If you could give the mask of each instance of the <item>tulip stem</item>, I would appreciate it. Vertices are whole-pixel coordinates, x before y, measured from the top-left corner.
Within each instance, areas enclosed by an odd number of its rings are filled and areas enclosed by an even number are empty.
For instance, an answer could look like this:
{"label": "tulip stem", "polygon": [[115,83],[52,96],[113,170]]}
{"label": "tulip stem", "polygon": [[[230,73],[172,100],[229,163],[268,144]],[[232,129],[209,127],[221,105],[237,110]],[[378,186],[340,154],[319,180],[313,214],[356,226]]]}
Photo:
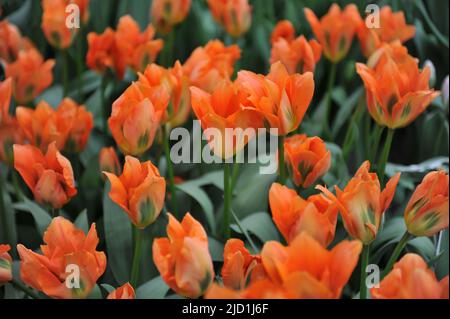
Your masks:
{"label": "tulip stem", "polygon": [[52,211],[50,212],[53,219],[54,218],[59,216],[59,209],[53,208],[53,206],[50,210]]}
{"label": "tulip stem", "polygon": [[83,25],[81,25],[79,30],[79,34],[77,40],[76,47],[77,45],[77,56],[76,60],[77,64],[77,86],[79,98],[79,101],[82,101],[83,83],[81,78],[83,70],[83,29],[84,31]]}
{"label": "tulip stem", "polygon": [[367,299],[367,289],[366,280],[367,274],[366,269],[369,262],[369,257],[370,245],[363,245],[363,250],[361,256],[361,265],[360,286],[360,299]]}
{"label": "tulip stem", "polygon": [[23,201],[23,196],[22,191],[21,191],[19,182],[18,175],[17,171],[13,169],[11,173],[11,176],[15,193],[16,195],[16,200],[20,202]]}
{"label": "tulip stem", "polygon": [[62,49],[61,52],[62,73],[63,81],[63,97],[67,97],[68,91],[68,52],[66,49]]}
{"label": "tulip stem", "polygon": [[138,283],[139,277],[140,266],[140,262],[142,250],[142,244],[143,234],[142,230],[138,229],[137,227],[133,227],[134,233],[134,254],[132,264],[132,269],[130,282],[133,287],[136,288]]}
{"label": "tulip stem", "polygon": [[30,297],[34,299],[42,299],[40,295],[17,280],[13,278],[11,281],[11,284],[16,288],[20,290]]}
{"label": "tulip stem", "polygon": [[356,125],[357,126],[360,121],[364,111],[364,95],[362,95],[359,100],[358,104],[350,120],[345,136],[343,146],[343,155],[346,160],[348,159],[348,156],[353,148],[355,144],[353,138],[354,133],[353,130],[354,125]]}
{"label": "tulip stem", "polygon": [[279,182],[284,185],[286,181],[286,167],[285,162],[284,145],[285,137],[280,135],[278,138],[278,152],[279,172]]}
{"label": "tulip stem", "polygon": [[177,204],[176,189],[174,179],[174,173],[173,164],[170,157],[169,132],[168,134],[168,130],[169,128],[166,124],[166,126],[162,128],[163,134],[163,138],[164,150],[166,159],[167,167],[167,173],[169,181],[169,188],[171,196],[170,201],[171,199],[171,206],[172,212],[177,218],[178,216],[178,209]]}
{"label": "tulip stem", "polygon": [[224,201],[223,223],[224,229],[224,237],[225,239],[229,239],[231,235],[230,222],[231,199],[231,192],[230,169],[230,164],[225,161],[224,166]]}
{"label": "tulip stem", "polygon": [[109,116],[109,115],[106,98],[106,91],[108,84],[108,78],[106,74],[102,76],[101,89],[101,97],[103,121],[103,126],[104,134],[107,135],[108,129],[107,120]]}
{"label": "tulip stem", "polygon": [[236,157],[233,164],[233,169],[231,179],[231,189],[233,189],[237,181],[239,174],[239,162],[238,164]]}
{"label": "tulip stem", "polygon": [[371,137],[371,144],[373,147],[373,148],[370,155],[369,153],[369,159],[372,163],[374,161],[377,155],[380,141],[381,136],[384,130],[384,127],[377,125],[376,125],[374,129],[374,131]]}
{"label": "tulip stem", "polygon": [[384,186],[385,171],[386,163],[387,163],[391,147],[394,134],[395,130],[391,129],[389,129],[387,135],[385,143],[381,154],[378,163],[378,167],[377,172],[381,187],[382,186]]}
{"label": "tulip stem", "polygon": [[382,279],[390,272],[394,264],[397,260],[407,243],[413,236],[407,231],[405,231],[405,233],[397,244],[385,268],[382,273],[381,278]]}
{"label": "tulip stem", "polygon": [[329,118],[331,113],[332,95],[333,87],[335,82],[337,69],[337,63],[332,62],[334,63],[331,63],[330,72],[328,80],[327,89],[325,100],[325,111],[323,119],[323,128],[324,138],[326,138],[330,140],[332,140],[332,135],[329,123]]}

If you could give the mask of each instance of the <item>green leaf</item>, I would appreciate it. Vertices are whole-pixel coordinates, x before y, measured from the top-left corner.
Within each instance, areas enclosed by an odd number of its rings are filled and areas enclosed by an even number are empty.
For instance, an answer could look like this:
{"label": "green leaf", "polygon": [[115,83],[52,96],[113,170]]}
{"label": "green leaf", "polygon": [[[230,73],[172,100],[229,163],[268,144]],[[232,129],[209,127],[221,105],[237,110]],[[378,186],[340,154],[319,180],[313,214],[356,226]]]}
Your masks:
{"label": "green leaf", "polygon": [[[0,190],[0,196],[3,196],[4,210],[0,208],[0,240],[1,242],[10,244],[13,247],[15,247],[17,243],[17,233],[15,217],[10,195],[5,189],[2,193],[4,183]],[[3,179],[0,175],[0,183],[3,183]]]}
{"label": "green leaf", "polygon": [[223,258],[224,244],[216,239],[211,237],[208,237],[209,249],[209,251],[211,255],[213,261],[222,262],[223,260]]}
{"label": "green leaf", "polygon": [[449,231],[447,228],[442,234],[441,242],[441,246],[439,252],[443,254],[443,255],[439,260],[437,263],[436,268],[436,275],[437,275],[439,279],[441,279],[449,274]]}
{"label": "green leaf", "polygon": [[[274,240],[276,241],[280,241],[280,237],[278,232],[269,214],[265,212],[259,212],[251,215],[241,220],[241,226],[249,232],[253,234],[263,243]],[[237,225],[231,225],[232,229],[238,233],[242,233],[242,232]]]}
{"label": "green leaf", "polygon": [[333,136],[336,136],[341,128],[350,117],[360,97],[363,92],[363,88],[361,86],[341,104],[336,116],[333,120],[333,124],[332,131]]}
{"label": "green leaf", "polygon": [[93,288],[89,295],[88,295],[87,299],[103,299],[102,296],[102,294],[100,288],[98,284],[96,284]]}
{"label": "green leaf", "polygon": [[163,299],[169,290],[169,288],[160,276],[159,275],[158,277],[154,278],[136,289],[136,299]]}
{"label": "green leaf", "polygon": [[75,221],[74,223],[76,227],[84,231],[85,234],[87,234],[89,230],[89,225],[87,215],[87,211],[85,208],[78,216]]}
{"label": "green leaf", "polygon": [[112,286],[108,284],[101,284],[100,286],[105,290],[106,290],[108,294],[114,291],[115,289],[117,289]]}
{"label": "green leaf", "polygon": [[38,230],[41,236],[42,236],[50,224],[52,220],[48,212],[47,212],[40,206],[36,203],[32,201],[27,198],[24,198],[24,201],[13,204],[14,209],[25,211],[31,213],[35,221]]}

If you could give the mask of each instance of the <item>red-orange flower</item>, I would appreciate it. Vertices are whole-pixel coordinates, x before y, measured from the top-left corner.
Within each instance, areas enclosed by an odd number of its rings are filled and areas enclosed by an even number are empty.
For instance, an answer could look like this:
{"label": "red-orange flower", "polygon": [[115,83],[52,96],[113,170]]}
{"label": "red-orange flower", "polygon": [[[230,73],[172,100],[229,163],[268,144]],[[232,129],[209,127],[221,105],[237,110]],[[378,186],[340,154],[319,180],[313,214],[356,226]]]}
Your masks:
{"label": "red-orange flower", "polygon": [[13,277],[12,272],[12,259],[8,252],[10,250],[10,246],[8,245],[0,244],[0,287],[11,280],[12,280]]}
{"label": "red-orange flower", "polygon": [[415,36],[415,27],[412,25],[407,25],[405,19],[404,13],[402,11],[393,13],[390,6],[385,6],[381,8],[379,18],[379,26],[370,28],[367,27],[366,21],[362,21],[358,29],[357,33],[364,56],[368,58],[380,47],[382,43],[388,43],[396,41],[405,42]]}
{"label": "red-orange flower", "polygon": [[[70,222],[62,217],[56,217],[52,221],[43,238],[45,245],[41,245],[42,254],[36,253],[20,244],[17,247],[20,256],[21,262],[20,272],[22,280],[28,285],[40,291],[53,298],[66,299],[77,299],[87,297],[93,288],[97,280],[104,272],[106,268],[106,257],[103,252],[95,251],[99,241],[94,223],[86,236],[82,230],[78,229]],[[71,274],[76,272],[80,277],[77,283],[76,278],[70,279]]]}
{"label": "red-orange flower", "polygon": [[88,22],[90,16],[89,7],[90,0],[70,0],[71,2],[72,3],[77,5],[79,9],[80,13],[81,21],[84,25],[85,24]]}
{"label": "red-orange flower", "polygon": [[295,185],[306,188],[312,185],[315,181],[326,173],[330,167],[331,163],[331,153],[326,148],[326,146],[322,139],[316,136],[309,138],[303,134],[297,134],[285,139],[284,145],[286,164],[287,164],[293,178]]}
{"label": "red-orange flower", "polygon": [[43,58],[39,52],[36,49],[32,48],[25,51],[20,51],[17,60],[14,62],[6,65],[5,73],[7,78],[10,77],[13,79],[13,93],[15,98],[18,103],[25,104],[31,101],[52,83],[53,79],[52,70],[55,63],[53,59],[50,59],[44,62]]}
{"label": "red-orange flower", "polygon": [[247,32],[250,27],[252,19],[252,9],[247,0],[208,0],[208,4],[211,12],[214,18],[219,24],[223,26],[228,34],[235,38],[239,38],[242,35]]}
{"label": "red-orange flower", "polygon": [[73,175],[73,171],[70,162],[62,155],[58,151],[54,143],[51,143],[45,155],[37,148],[31,145],[13,145],[14,159],[14,167],[19,173],[27,185],[33,193],[36,201],[42,204],[47,205],[53,208],[58,209],[64,205],[73,197],[77,194]]}
{"label": "red-orange flower", "polygon": [[239,47],[237,45],[233,45],[226,47],[220,40],[214,40],[209,42],[205,47],[200,47],[195,49],[183,65],[184,72],[189,78],[191,85],[195,86],[211,93],[217,83],[218,83],[223,79],[228,79],[233,75],[235,62],[240,58],[241,54]]}
{"label": "red-orange flower", "polygon": [[163,46],[163,41],[160,39],[154,39],[155,33],[153,26],[149,25],[141,34],[139,26],[131,16],[127,15],[120,18],[115,35],[115,39],[121,58],[126,60],[128,65],[136,72],[143,72],[148,64],[153,63],[156,59]]}
{"label": "red-orange flower", "polygon": [[12,90],[12,80],[9,78],[4,81],[0,83],[0,125],[8,123],[11,119],[10,115],[9,114],[9,109],[11,100]]}
{"label": "red-orange flower", "polygon": [[280,61],[271,66],[270,72],[267,76],[259,75],[249,71],[239,71],[237,80],[245,92],[249,95],[247,98],[256,108],[260,114],[264,116],[268,127],[278,129],[278,135],[285,135],[297,129],[301,122],[313,97],[314,89],[314,84],[313,75],[310,71],[303,74],[297,74],[289,75],[285,67]]}
{"label": "red-orange flower", "polygon": [[123,172],[119,177],[112,173],[104,172],[110,182],[111,186],[109,194],[111,200],[121,207],[136,227],[143,228],[154,222],[159,215],[164,205],[166,183],[164,178],[160,176],[158,169],[149,161],[142,163],[137,159],[131,156],[126,156]]}
{"label": "red-orange flower", "polygon": [[153,0],[152,3],[151,12],[152,22],[160,33],[165,34],[172,32],[173,27],[180,23],[185,19],[189,12],[191,4],[191,0]]}
{"label": "red-orange flower", "polygon": [[356,64],[357,73],[362,77],[366,90],[367,102],[368,110],[372,117],[379,125],[386,126],[392,129],[404,127],[409,124],[422,113],[439,94],[439,92],[429,88],[430,69],[427,67],[421,71],[418,67],[418,60],[409,55],[407,49],[398,42],[390,44],[385,44],[373,54],[366,65],[359,63]]}
{"label": "red-orange flower", "polygon": [[316,38],[322,46],[325,56],[334,63],[338,62],[346,56],[349,50],[356,32],[361,22],[361,17],[355,4],[348,4],[342,12],[340,8],[337,4],[333,4],[326,15],[325,15],[319,20],[311,9],[305,8],[304,11],[306,17]]}
{"label": "red-orange flower", "polygon": [[192,298],[197,298],[204,294],[212,282],[214,277],[214,268],[208,248],[208,240],[206,232],[200,223],[187,213],[180,224],[171,214],[168,214],[169,220],[167,228],[167,238],[158,238],[153,241],[153,260],[163,279],[167,285],[177,293],[185,297]]}
{"label": "red-orange flower", "polygon": [[43,30],[45,36],[48,42],[53,46],[60,49],[65,49],[69,47],[76,32],[77,28],[70,28],[66,26],[66,18],[67,20],[66,8],[69,3],[67,0],[42,0],[42,6],[43,12],[41,26]]}
{"label": "red-orange flower", "polygon": [[121,175],[121,168],[120,163],[115,150],[113,147],[104,147],[100,150],[99,157],[99,163],[100,171],[102,172],[106,172],[111,173],[117,176]]}
{"label": "red-orange flower", "polygon": [[385,189],[381,191],[380,183],[376,173],[369,173],[370,161],[365,161],[358,170],[353,178],[351,179],[343,190],[336,186],[336,196],[322,186],[317,186],[317,188],[323,191],[325,195],[331,199],[338,207],[343,220],[345,229],[353,238],[358,239],[367,245],[375,239],[379,228],[382,216],[389,206],[392,201],[400,176],[399,172],[387,182]]}
{"label": "red-orange flower", "polygon": [[14,25],[10,23],[6,20],[2,20],[0,23],[0,60],[5,60],[8,64],[16,60],[18,56],[19,52],[22,48],[22,44],[23,42],[22,37],[18,28]]}
{"label": "red-orange flower", "polygon": [[111,292],[107,297],[107,299],[135,299],[135,292],[133,288],[130,284],[131,283],[127,283],[122,286]]}
{"label": "red-orange flower", "polygon": [[0,161],[1,161],[9,165],[13,165],[13,144],[22,144],[24,140],[24,135],[16,119],[12,117],[8,122],[0,125]]}
{"label": "red-orange flower", "polygon": [[404,256],[394,265],[393,269],[381,282],[379,288],[375,287],[371,289],[372,298],[377,299],[449,299],[449,277],[448,275],[439,282],[434,273],[420,255],[409,253]]}
{"label": "red-orange flower", "polygon": [[293,41],[295,38],[295,29],[291,22],[288,20],[280,20],[276,25],[272,32],[271,37],[271,43],[272,45],[276,43],[279,39],[284,39],[289,42]]}
{"label": "red-orange flower", "polygon": [[427,174],[422,181],[417,187],[410,199],[405,210],[404,216],[408,231],[415,236],[432,236],[443,229],[448,228],[449,222],[449,175],[443,171],[434,171]]}

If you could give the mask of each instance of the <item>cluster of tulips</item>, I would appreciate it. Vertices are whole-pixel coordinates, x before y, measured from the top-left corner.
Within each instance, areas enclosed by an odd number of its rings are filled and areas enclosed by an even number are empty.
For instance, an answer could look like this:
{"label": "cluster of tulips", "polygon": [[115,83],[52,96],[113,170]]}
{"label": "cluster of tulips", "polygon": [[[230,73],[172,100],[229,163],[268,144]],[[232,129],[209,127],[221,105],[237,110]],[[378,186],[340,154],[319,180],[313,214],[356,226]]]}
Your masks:
{"label": "cluster of tulips", "polygon": [[[103,134],[111,134],[116,145],[102,148],[97,156],[105,182],[110,184],[109,197],[129,218],[134,228],[134,256],[130,282],[110,292],[107,299],[134,299],[139,277],[140,258],[151,258],[165,283],[178,295],[191,298],[339,298],[360,261],[361,266],[360,298],[449,298],[448,276],[439,281],[420,254],[408,253],[399,258],[408,241],[415,237],[432,236],[447,228],[449,220],[449,174],[443,170],[428,172],[410,197],[403,214],[407,230],[382,272],[380,285],[370,289],[366,287],[366,269],[372,243],[381,229],[383,217],[392,202],[401,176],[399,172],[386,181],[386,166],[395,130],[406,126],[416,119],[440,93],[429,87],[430,68],[421,69],[402,43],[414,37],[415,27],[406,23],[404,15],[386,6],[380,11],[380,28],[368,29],[355,4],[342,9],[334,3],[320,20],[309,8],[304,11],[315,38],[308,40],[304,35],[296,36],[294,26],[288,21],[279,21],[268,40],[272,45],[269,74],[259,74],[246,70],[234,70],[242,52],[237,44],[227,45],[217,39],[195,49],[184,63],[172,60],[173,34],[189,13],[191,0],[153,0],[151,10],[152,24],[143,31],[130,15],[119,19],[116,30],[108,28],[101,34],[89,33],[86,66],[101,75],[104,87],[111,78],[123,79],[128,69],[136,78],[111,105],[102,98]],[[5,20],[0,22],[0,59],[5,66],[6,79],[0,83],[0,160],[21,176],[37,203],[48,209],[53,218],[43,237],[44,243],[37,252],[19,244],[17,250],[20,260],[20,282],[13,275],[10,245],[0,245],[0,286],[10,282],[33,298],[87,298],[108,265],[106,253],[97,250],[99,239],[94,222],[87,234],[59,214],[61,208],[77,195],[79,163],[76,156],[85,149],[94,126],[94,116],[86,107],[66,96],[55,109],[44,101],[32,103],[53,81],[53,60],[44,60],[31,41],[23,37],[14,25]],[[224,138],[207,140],[214,155],[224,159],[233,158],[250,140],[231,141],[232,148],[225,148],[227,128],[276,128],[278,133],[278,181],[271,186],[268,195],[271,217],[285,242],[269,241],[258,251],[248,248],[242,239],[232,238],[231,221],[234,182],[228,164],[224,163],[222,236],[224,240],[223,263],[219,268],[213,263],[208,246],[209,237],[201,223],[179,206],[168,135],[172,128],[184,125],[191,115],[201,121],[202,129],[217,128]],[[346,57],[354,38],[358,38],[367,63],[356,63],[356,71],[364,82],[367,110],[376,123],[378,146],[385,126],[388,131],[379,159],[372,158],[362,163],[343,189],[336,186],[334,191],[318,183],[332,165],[332,156],[324,140],[330,140],[331,91],[326,92],[322,137],[299,134],[298,130],[315,94],[314,71],[323,57],[331,63],[329,89],[334,86],[337,64]],[[76,37],[76,30],[65,27],[65,8],[72,3],[80,7],[82,25],[89,20],[89,0],[42,0],[42,29],[48,42],[64,56]],[[250,29],[253,11],[247,0],[207,0],[213,18],[235,41]],[[162,214],[168,219],[166,236],[153,240],[151,253],[142,250],[143,230],[153,225]],[[145,159],[152,146],[160,147],[166,155],[167,177],[161,176],[157,162]],[[68,287],[66,267],[72,264],[79,265],[81,285],[77,289]],[[350,238],[333,244],[339,215]],[[317,189],[313,195],[302,199],[299,189]],[[118,152],[125,156],[123,167]],[[25,195],[19,190],[16,201]],[[376,163],[376,173],[370,170]]]}

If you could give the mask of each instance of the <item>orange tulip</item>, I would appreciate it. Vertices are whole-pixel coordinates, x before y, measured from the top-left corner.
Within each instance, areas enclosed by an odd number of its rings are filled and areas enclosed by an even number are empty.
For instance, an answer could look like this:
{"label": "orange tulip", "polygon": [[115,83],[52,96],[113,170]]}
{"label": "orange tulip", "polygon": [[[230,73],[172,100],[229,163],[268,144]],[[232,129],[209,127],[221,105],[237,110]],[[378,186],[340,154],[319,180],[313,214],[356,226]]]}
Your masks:
{"label": "orange tulip", "polygon": [[269,127],[278,129],[278,135],[285,135],[297,129],[301,122],[313,97],[314,89],[313,73],[307,72],[301,75],[297,74],[289,75],[285,67],[280,61],[271,66],[270,72],[267,76],[259,75],[249,71],[239,71],[237,81],[249,95],[248,99],[265,118]]}
{"label": "orange tulip", "polygon": [[127,155],[141,155],[151,147],[157,130],[160,126],[162,120],[168,106],[170,97],[168,92],[165,87],[161,86],[151,87],[140,82],[136,82],[131,84],[119,98],[113,103],[111,116],[108,121],[109,127],[116,142],[123,153]]}
{"label": "orange tulip", "polygon": [[27,185],[33,193],[36,201],[42,204],[47,205],[53,208],[58,209],[67,203],[70,199],[76,195],[75,183],[72,168],[70,162],[58,152],[55,143],[51,143],[45,155],[37,148],[31,145],[13,145],[14,159],[14,167],[19,173]]}
{"label": "orange tulip", "polygon": [[306,232],[323,246],[327,246],[333,241],[335,233],[338,212],[337,207],[322,195],[314,195],[305,200],[298,196],[295,191],[275,182],[271,187],[269,193],[269,202],[274,222],[288,243],[292,242],[300,233]]}
{"label": "orange tulip", "polygon": [[347,54],[351,46],[355,34],[361,22],[361,18],[357,8],[354,4],[347,5],[342,12],[337,4],[333,4],[326,15],[319,20],[311,9],[305,8],[304,12],[314,34],[319,42],[322,46],[324,54],[328,59],[334,63],[336,63],[343,59]]}
{"label": "orange tulip", "polygon": [[391,44],[385,44],[372,55],[367,65],[359,63],[356,64],[357,73],[362,77],[366,90],[367,102],[368,110],[372,117],[379,125],[386,126],[392,129],[404,127],[409,124],[422,113],[439,94],[439,92],[429,88],[430,69],[427,66],[424,70],[420,71],[418,67],[418,61],[408,54],[408,50],[398,42]]}
{"label": "orange tulip", "polygon": [[151,9],[151,13],[152,21],[156,27],[159,32],[163,34],[167,34],[171,32],[174,26],[182,22],[187,16],[189,12],[191,4],[191,0],[153,0]]}
{"label": "orange tulip", "polygon": [[84,105],[77,105],[74,101],[69,98],[65,98],[59,105],[57,109],[57,116],[60,121],[64,122],[65,127],[68,132],[64,148],[68,152],[73,152],[78,153],[84,150],[86,146],[90,133],[94,127],[93,116],[91,112],[87,111]]}
{"label": "orange tulip", "polygon": [[8,122],[0,125],[0,161],[5,163],[9,165],[13,165],[13,144],[22,144],[24,140],[24,135],[16,119],[12,117]]}
{"label": "orange tulip", "polygon": [[406,25],[405,18],[403,11],[393,13],[391,8],[388,6],[383,6],[380,11],[380,23],[379,27],[369,28],[366,25],[365,21],[362,21],[358,29],[357,33],[364,56],[368,58],[380,47],[382,43],[390,43],[396,41],[405,42],[415,36],[415,27],[411,25]]}
{"label": "orange tulip", "polygon": [[252,18],[252,9],[247,0],[208,0],[208,4],[211,12],[214,18],[219,24],[223,26],[228,34],[235,38],[238,38],[248,31],[250,27]]}
{"label": "orange tulip", "polygon": [[208,290],[205,295],[205,299],[293,299],[297,298],[297,295],[286,288],[278,285],[266,279],[267,280],[259,280],[255,282],[250,283],[245,289],[237,291],[226,287],[220,286],[214,282]]}
{"label": "orange tulip", "polygon": [[[217,130],[216,134],[205,134],[209,137],[208,142],[210,147],[216,156],[226,159],[231,157],[235,154],[242,150],[249,141],[255,135],[253,130],[247,134],[243,134],[247,128],[252,128],[256,129],[262,126],[262,122],[261,117],[254,107],[244,105],[245,101],[242,97],[242,91],[238,83],[227,80],[223,80],[215,87],[214,92],[210,94],[196,87],[190,87],[191,95],[192,107],[197,118],[201,121],[201,125],[204,130],[211,128]],[[230,129],[242,128],[242,134],[230,131]]]}
{"label": "orange tulip", "polygon": [[303,134],[297,134],[285,139],[284,147],[286,162],[290,170],[295,185],[306,188],[312,185],[315,181],[326,173],[330,167],[331,163],[331,153],[326,148],[326,146],[322,139],[316,136],[309,138]]}
{"label": "orange tulip", "polygon": [[427,263],[418,255],[412,253],[408,253],[401,258],[394,266],[393,270],[381,281],[379,288],[375,287],[371,289],[372,298],[377,299],[449,299],[448,275],[439,282],[436,277],[433,271],[429,269]]}
{"label": "orange tulip", "polygon": [[224,256],[224,262],[221,273],[224,285],[228,288],[238,290],[244,289],[249,278],[255,279],[262,270],[261,261],[260,257],[256,255],[251,255],[245,247],[243,242],[238,239],[229,239],[225,244],[223,256]]}
{"label": "orange tulip", "polygon": [[135,292],[132,286],[128,283],[127,283],[122,286],[111,292],[107,297],[107,299],[135,299]]}
{"label": "orange tulip", "polygon": [[77,5],[80,11],[81,22],[86,25],[88,21],[90,16],[89,7],[90,0],[70,0],[71,2],[72,3]]}
{"label": "orange tulip", "polygon": [[42,7],[43,11],[41,27],[48,42],[53,46],[60,49],[67,49],[71,44],[77,29],[75,28],[68,28],[66,25],[67,14],[66,13],[66,8],[69,3],[65,0],[42,0]]}
{"label": "orange tulip", "polygon": [[35,49],[31,49],[24,51],[20,51],[17,60],[11,64],[7,64],[5,69],[6,77],[11,77],[13,80],[13,93],[16,100],[19,103],[25,104],[31,101],[52,83],[53,79],[52,70],[55,63],[53,59],[48,60],[44,62],[43,58],[39,52]]}
{"label": "orange tulip", "polygon": [[448,228],[449,224],[449,175],[443,171],[434,171],[427,174],[423,179],[420,185],[417,186],[406,207],[404,216],[408,231],[415,236],[431,236],[443,229]]}
{"label": "orange tulip", "polygon": [[115,151],[113,147],[104,147],[100,150],[99,157],[99,163],[100,171],[102,172],[106,172],[111,173],[117,176],[121,175],[121,168],[119,160]]}
{"label": "orange tulip", "polygon": [[0,60],[4,60],[8,63],[14,62],[17,58],[21,48],[22,38],[19,29],[14,25],[10,23],[6,20],[2,20],[0,23]]}
{"label": "orange tulip", "polygon": [[115,36],[117,45],[120,52],[120,56],[127,61],[127,63],[131,68],[137,72],[141,72],[144,71],[147,65],[154,62],[163,47],[163,41],[160,39],[154,39],[155,33],[153,26],[149,25],[144,32],[141,33],[139,26],[135,20],[131,16],[127,15],[120,18]]}
{"label": "orange tulip", "polygon": [[[42,292],[51,297],[61,299],[77,299],[87,297],[95,285],[97,280],[104,272],[106,268],[106,257],[103,252],[95,251],[99,241],[94,223],[86,236],[82,230],[78,229],[70,222],[62,217],[56,217],[52,221],[43,238],[45,245],[41,245],[42,254],[36,253],[20,244],[17,247],[20,256],[21,262],[20,272],[21,278],[26,284],[37,290]],[[70,278],[75,274],[79,274],[79,280],[77,288],[77,278]],[[79,272],[72,269],[74,266],[78,267]],[[69,288],[72,284],[74,288]]]}
{"label": "orange tulip", "polygon": [[324,187],[320,186],[315,187],[320,190],[337,205],[343,220],[345,229],[353,238],[358,239],[367,245],[371,243],[376,237],[380,224],[382,216],[389,206],[393,199],[398,182],[400,178],[400,173],[398,173],[387,182],[385,189],[381,191],[380,184],[376,173],[369,173],[370,161],[365,161],[358,170],[355,175],[348,183],[343,191],[337,186],[335,186],[336,192],[336,196],[334,195]]}
{"label": "orange tulip", "polygon": [[11,116],[9,115],[9,111],[11,99],[12,91],[12,80],[9,78],[4,81],[0,83],[0,125],[8,123],[11,119]]}
{"label": "orange tulip", "polygon": [[271,44],[274,45],[278,40],[283,39],[289,42],[293,41],[295,38],[295,29],[291,22],[288,20],[283,20],[278,22],[272,32],[271,37]]}
{"label": "orange tulip", "polygon": [[0,287],[11,280],[12,280],[13,277],[12,272],[12,259],[8,252],[10,250],[10,246],[6,245],[0,244]]}
{"label": "orange tulip", "polygon": [[184,72],[189,78],[191,85],[195,86],[210,93],[211,93],[217,83],[218,83],[223,79],[228,79],[233,75],[235,62],[240,58],[241,54],[239,47],[237,45],[233,45],[226,47],[220,40],[212,40],[204,47],[200,47],[194,50],[183,66]]}
{"label": "orange tulip", "polygon": [[208,248],[208,239],[205,231],[201,224],[187,212],[180,224],[171,214],[168,214],[169,220],[167,231],[168,238],[158,238],[153,241],[153,260],[165,283],[178,294],[190,298],[197,298],[204,294],[212,282],[214,277],[214,270],[213,265]]}
{"label": "orange tulip", "polygon": [[165,190],[166,186],[165,179],[161,177],[157,168],[149,161],[142,163],[137,159],[131,156],[126,156],[123,172],[119,177],[112,173],[104,172],[110,182],[111,186],[109,194],[110,198],[125,211],[134,225],[139,228],[144,228],[155,221],[159,215],[164,205]]}

